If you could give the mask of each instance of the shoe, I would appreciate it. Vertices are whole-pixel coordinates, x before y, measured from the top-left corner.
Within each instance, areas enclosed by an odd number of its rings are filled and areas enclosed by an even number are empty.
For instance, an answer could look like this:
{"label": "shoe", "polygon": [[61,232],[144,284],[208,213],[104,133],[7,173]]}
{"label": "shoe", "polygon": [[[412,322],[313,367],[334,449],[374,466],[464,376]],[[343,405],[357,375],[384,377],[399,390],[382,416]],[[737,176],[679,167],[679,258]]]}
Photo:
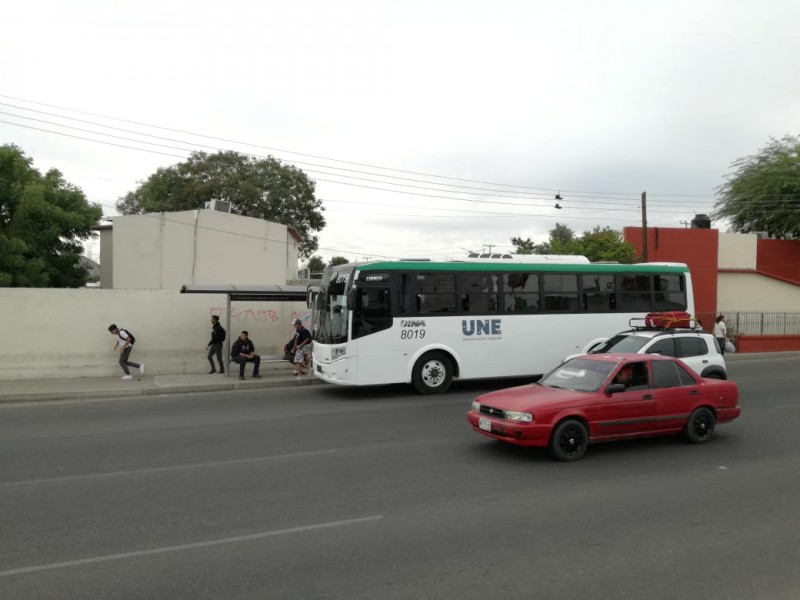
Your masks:
{"label": "shoe", "polygon": [[207,373],[210,374],[214,374],[218,371],[214,370],[211,370]]}
{"label": "shoe", "polygon": [[243,376],[240,376],[239,379],[240,380],[244,380],[247,379]]}
{"label": "shoe", "polygon": [[145,365],[141,363],[139,367],[140,375],[143,375],[145,370]]}
{"label": "shoe", "polygon": [[300,375],[300,373],[294,372],[293,375],[294,376],[296,377]]}
{"label": "shoe", "polygon": [[252,378],[260,378],[262,377],[258,374],[254,374],[253,373]]}
{"label": "shoe", "polygon": [[220,370],[219,373],[221,374],[225,374],[225,371],[224,370]]}
{"label": "shoe", "polygon": [[123,380],[131,380],[132,378],[132,376],[130,375],[124,375],[120,378]]}

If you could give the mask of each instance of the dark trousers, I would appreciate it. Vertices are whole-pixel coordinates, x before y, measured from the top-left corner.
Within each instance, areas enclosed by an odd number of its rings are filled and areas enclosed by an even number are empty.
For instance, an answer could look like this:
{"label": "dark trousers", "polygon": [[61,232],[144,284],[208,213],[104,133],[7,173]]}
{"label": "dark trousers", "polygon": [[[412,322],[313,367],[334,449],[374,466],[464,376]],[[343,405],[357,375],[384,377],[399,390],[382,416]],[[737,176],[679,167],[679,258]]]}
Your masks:
{"label": "dark trousers", "polygon": [[260,356],[255,354],[253,358],[246,358],[242,356],[231,357],[233,361],[239,364],[240,373],[240,377],[244,377],[246,363],[250,362],[254,363],[253,376],[258,375],[260,363]]}
{"label": "dark trousers", "polygon": [[133,347],[130,345],[125,348],[121,354],[119,359],[119,363],[123,370],[126,375],[130,375],[129,367],[140,368],[140,365],[141,364],[129,361],[129,357],[132,351]]}
{"label": "dark trousers", "polygon": [[222,343],[211,344],[207,356],[212,371],[216,369],[213,361],[213,357],[216,356],[219,366],[219,370],[222,374],[224,371],[224,366],[222,356]]}
{"label": "dark trousers", "polygon": [[726,338],[722,337],[717,337],[719,338],[716,338],[718,343],[720,347],[720,352],[723,356],[725,353],[725,346]]}

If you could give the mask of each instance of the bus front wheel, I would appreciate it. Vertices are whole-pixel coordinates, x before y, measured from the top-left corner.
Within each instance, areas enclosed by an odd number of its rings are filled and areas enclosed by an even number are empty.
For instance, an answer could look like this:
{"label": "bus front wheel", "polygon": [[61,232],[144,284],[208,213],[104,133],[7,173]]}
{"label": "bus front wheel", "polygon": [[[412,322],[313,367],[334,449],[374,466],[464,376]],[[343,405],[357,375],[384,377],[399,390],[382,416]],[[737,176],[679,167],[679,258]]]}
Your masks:
{"label": "bus front wheel", "polygon": [[452,381],[453,371],[452,362],[448,356],[439,352],[433,352],[424,355],[415,363],[413,374],[413,383],[415,388],[422,394],[434,394],[443,393],[449,389]]}

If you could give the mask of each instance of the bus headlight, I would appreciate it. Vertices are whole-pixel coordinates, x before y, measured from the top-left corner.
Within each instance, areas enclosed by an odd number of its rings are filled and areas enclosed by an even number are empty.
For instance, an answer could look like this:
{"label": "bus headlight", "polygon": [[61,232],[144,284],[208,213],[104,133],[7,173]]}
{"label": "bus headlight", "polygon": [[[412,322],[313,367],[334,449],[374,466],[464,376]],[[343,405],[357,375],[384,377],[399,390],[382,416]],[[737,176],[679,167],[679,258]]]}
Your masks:
{"label": "bus headlight", "polygon": [[533,416],[531,413],[516,411],[504,411],[504,418],[508,420],[515,421],[524,422],[528,423],[533,421]]}
{"label": "bus headlight", "polygon": [[346,347],[340,347],[338,348],[333,348],[332,353],[332,359],[335,360],[346,355]]}

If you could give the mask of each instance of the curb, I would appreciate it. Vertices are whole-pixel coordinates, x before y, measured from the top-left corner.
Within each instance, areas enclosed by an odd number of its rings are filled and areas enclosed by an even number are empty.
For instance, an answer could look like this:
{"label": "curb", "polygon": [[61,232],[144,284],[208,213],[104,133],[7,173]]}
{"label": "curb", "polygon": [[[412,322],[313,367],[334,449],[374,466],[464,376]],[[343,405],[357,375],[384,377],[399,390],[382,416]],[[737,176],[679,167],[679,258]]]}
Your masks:
{"label": "curb", "polygon": [[86,390],[72,390],[17,392],[5,394],[0,394],[0,405],[13,403],[76,400],[131,398],[149,396],[158,396],[185,393],[193,393],[247,391],[284,387],[288,388],[315,385],[326,385],[323,381],[316,378],[288,379],[283,377],[279,379],[252,380],[202,384],[166,385],[162,387],[151,383],[135,389],[114,389],[110,388]]}

